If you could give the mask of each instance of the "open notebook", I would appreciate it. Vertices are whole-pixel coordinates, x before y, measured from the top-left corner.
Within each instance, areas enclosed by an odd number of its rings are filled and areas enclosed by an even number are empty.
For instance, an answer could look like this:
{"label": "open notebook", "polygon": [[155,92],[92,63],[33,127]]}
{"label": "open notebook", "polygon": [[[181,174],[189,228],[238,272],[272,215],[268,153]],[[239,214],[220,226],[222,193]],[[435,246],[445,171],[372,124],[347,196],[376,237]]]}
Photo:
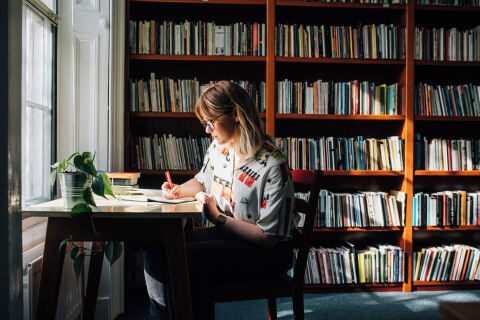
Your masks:
{"label": "open notebook", "polygon": [[137,189],[134,193],[127,195],[118,195],[118,199],[121,200],[131,201],[146,202],[150,201],[153,202],[170,203],[175,204],[195,201],[195,198],[191,197],[187,197],[174,199],[170,199],[164,196],[164,191],[156,189]]}

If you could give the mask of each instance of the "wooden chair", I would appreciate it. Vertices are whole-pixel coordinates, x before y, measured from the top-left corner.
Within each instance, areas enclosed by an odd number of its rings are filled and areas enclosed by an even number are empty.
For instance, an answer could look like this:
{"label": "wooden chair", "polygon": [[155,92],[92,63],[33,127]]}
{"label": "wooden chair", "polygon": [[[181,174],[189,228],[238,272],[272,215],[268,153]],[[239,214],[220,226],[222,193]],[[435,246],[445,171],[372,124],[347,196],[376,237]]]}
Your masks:
{"label": "wooden chair", "polygon": [[277,316],[276,297],[292,297],[294,317],[297,320],[304,320],[304,304],[303,300],[304,288],[304,276],[306,267],[314,221],[318,201],[319,191],[319,178],[320,174],[318,171],[298,170],[292,170],[292,178],[295,184],[305,184],[310,186],[310,197],[308,202],[300,199],[295,199],[295,210],[306,214],[304,225],[297,236],[294,239],[294,247],[299,250],[294,268],[294,274],[293,278],[285,274],[284,278],[272,281],[259,283],[249,283],[238,285],[231,285],[214,288],[209,308],[210,318],[214,319],[214,302],[221,302],[260,299],[267,299],[268,303],[268,311],[269,319],[276,320]]}

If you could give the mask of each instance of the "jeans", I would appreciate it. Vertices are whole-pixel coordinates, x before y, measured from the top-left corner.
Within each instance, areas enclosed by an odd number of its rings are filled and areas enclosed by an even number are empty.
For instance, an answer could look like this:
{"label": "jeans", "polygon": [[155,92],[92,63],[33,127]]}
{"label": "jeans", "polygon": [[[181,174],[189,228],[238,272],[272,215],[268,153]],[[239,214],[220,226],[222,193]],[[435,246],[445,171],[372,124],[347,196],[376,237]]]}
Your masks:
{"label": "jeans", "polygon": [[[293,246],[291,241],[279,242],[276,246],[268,248],[252,244],[229,233],[221,227],[214,227],[186,232],[186,247],[192,303],[194,319],[204,319],[208,311],[208,298],[212,287],[223,284],[251,282],[261,282],[266,280],[283,276],[287,270],[292,267],[293,257]],[[150,301],[150,311],[153,317],[161,319],[173,319],[172,313],[172,302],[168,280],[168,274],[165,249],[162,245],[147,247],[144,254],[144,270],[146,283]]]}

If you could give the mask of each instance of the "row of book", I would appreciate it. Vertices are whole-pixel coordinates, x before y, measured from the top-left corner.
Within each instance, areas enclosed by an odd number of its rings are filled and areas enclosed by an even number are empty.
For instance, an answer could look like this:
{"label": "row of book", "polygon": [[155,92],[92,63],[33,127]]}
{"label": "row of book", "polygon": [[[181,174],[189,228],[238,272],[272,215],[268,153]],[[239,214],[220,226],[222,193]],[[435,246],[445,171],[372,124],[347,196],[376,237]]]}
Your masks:
{"label": "row of book", "polygon": [[333,137],[299,138],[290,137],[284,138],[276,138],[276,143],[283,151],[288,158],[289,168],[294,169],[325,170],[388,170],[403,171],[403,140],[397,136],[388,137],[384,139],[366,138],[360,136],[355,137]]}
{"label": "row of book", "polygon": [[264,23],[235,22],[229,25],[218,25],[214,22],[190,21],[186,20],[181,22],[147,20],[137,21],[129,20],[129,43],[130,53],[135,54],[192,55],[253,56],[266,56],[266,27]]}
{"label": "row of book", "polygon": [[417,0],[416,2],[417,4],[428,5],[439,5],[458,6],[480,6],[480,1],[478,0]]}
{"label": "row of book", "polygon": [[415,59],[420,60],[449,61],[480,61],[480,32],[480,25],[474,28],[466,30],[459,30],[455,27],[450,29],[442,28],[433,28],[415,27]]}
{"label": "row of book", "polygon": [[480,170],[480,139],[449,139],[420,137],[420,133],[414,133],[414,166],[415,170],[436,170],[451,171]]}
{"label": "row of book", "polygon": [[405,29],[391,24],[348,26],[314,26],[298,24],[278,24],[276,27],[276,42],[275,44],[276,56],[285,57],[328,58],[373,59],[404,59],[406,50],[405,42],[406,36]]}
{"label": "row of book", "polygon": [[425,83],[418,83],[415,92],[415,115],[432,116],[480,116],[480,86],[471,83],[467,84],[449,85],[433,85]]}
{"label": "row of book", "polygon": [[304,82],[294,82],[286,79],[277,83],[277,113],[284,113],[313,114],[327,114],[350,115],[362,114],[389,115],[396,115],[402,110],[403,100],[403,87],[399,89],[398,83],[388,85],[384,84],[377,85],[373,82],[355,80],[348,82],[338,82],[318,80],[312,83]]}
{"label": "row of book", "polygon": [[424,248],[417,252],[413,252],[412,263],[413,272],[412,273],[414,281],[457,281],[480,280],[480,270],[479,265],[480,253],[479,249],[471,246],[460,244],[454,244],[435,247]]}
{"label": "row of book", "polygon": [[199,170],[203,163],[205,153],[209,146],[210,142],[208,137],[202,137],[192,138],[191,136],[185,137],[176,137],[171,134],[167,134],[160,135],[154,134],[153,136],[147,137],[132,137],[131,142],[132,150],[131,154],[132,168],[139,170],[165,170],[169,169],[174,170]]}
{"label": "row of book", "polygon": [[[130,95],[130,111],[157,112],[194,112],[195,104],[202,92],[207,88],[215,83],[213,80],[208,83],[201,83],[196,79],[175,80],[167,77],[157,77],[154,73],[150,73],[150,79],[129,79]],[[264,81],[258,83],[249,81],[237,80],[236,83],[245,89],[259,107],[259,112],[265,112],[266,101],[265,94],[266,86]]]}
{"label": "row of book", "polygon": [[443,191],[428,194],[421,192],[415,194],[412,201],[412,226],[447,226],[470,225],[480,225],[480,192],[452,191]]}
{"label": "row of book", "polygon": [[[321,188],[319,195],[317,213],[314,220],[314,227],[324,228],[361,227],[399,227],[405,225],[406,202],[406,193],[399,191],[391,190],[390,195],[385,192],[373,192],[361,191],[354,193],[335,193]],[[296,193],[297,197],[308,200],[309,193]],[[302,220],[301,218],[300,225],[303,225]]]}
{"label": "row of book", "polygon": [[400,247],[389,245],[384,245],[370,246],[363,250],[356,250],[353,244],[347,242],[346,245],[333,248],[315,247],[310,248],[304,280],[306,284],[336,284],[359,283],[395,283],[404,281],[405,267],[405,253]]}
{"label": "row of book", "polygon": [[310,2],[317,2],[336,3],[354,3],[375,4],[406,4],[408,0],[303,0],[301,1]]}

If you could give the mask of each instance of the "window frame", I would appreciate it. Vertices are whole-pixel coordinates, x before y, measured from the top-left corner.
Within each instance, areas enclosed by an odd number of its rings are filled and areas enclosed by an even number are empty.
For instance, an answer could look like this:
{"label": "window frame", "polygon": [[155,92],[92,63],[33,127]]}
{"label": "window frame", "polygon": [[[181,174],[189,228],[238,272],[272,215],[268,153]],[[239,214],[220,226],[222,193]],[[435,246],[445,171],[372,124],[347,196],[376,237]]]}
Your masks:
{"label": "window frame", "polygon": [[[40,0],[22,0],[23,4],[36,13],[50,24],[52,29],[52,51],[51,70],[52,74],[51,79],[51,106],[50,115],[51,119],[50,128],[51,133],[50,138],[50,164],[54,164],[56,157],[56,151],[57,147],[56,143],[57,129],[57,58],[58,26],[59,16]],[[32,105],[36,105],[35,102],[27,100],[22,94],[22,123],[23,125],[24,118],[23,111],[25,111],[28,106],[24,104]],[[48,197],[51,201],[57,193],[55,187]],[[58,0],[54,0],[55,8],[58,12]],[[32,202],[25,202],[25,206],[31,205],[37,203],[34,201]],[[37,104],[40,110],[43,106]],[[22,73],[22,81],[26,81],[25,80]]]}

